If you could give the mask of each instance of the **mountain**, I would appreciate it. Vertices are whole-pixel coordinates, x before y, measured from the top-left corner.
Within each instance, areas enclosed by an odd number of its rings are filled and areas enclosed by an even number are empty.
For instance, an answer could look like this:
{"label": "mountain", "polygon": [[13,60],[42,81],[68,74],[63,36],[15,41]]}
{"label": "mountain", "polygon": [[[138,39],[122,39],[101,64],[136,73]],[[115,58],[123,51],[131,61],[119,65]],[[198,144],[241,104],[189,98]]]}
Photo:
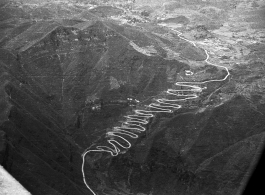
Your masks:
{"label": "mountain", "polygon": [[[147,130],[132,142],[133,146],[124,154],[113,157],[105,153],[94,170],[89,170],[89,160],[85,163],[87,170],[87,179],[99,194],[152,194],[156,195],[195,194],[237,194],[245,187],[262,152],[265,126],[264,81],[263,22],[253,21],[262,14],[262,3],[248,4],[240,1],[236,3],[215,1],[178,1],[177,3],[164,1],[44,1],[5,1],[0,2],[0,63],[1,83],[0,98],[0,164],[32,194],[80,195],[92,193],[84,183],[81,170],[82,162],[81,154],[87,149],[106,140],[106,133],[115,126],[119,125],[126,115],[131,114],[136,109],[144,109],[157,98],[175,99],[175,96],[166,94],[167,89],[183,89],[175,85],[176,82],[195,82],[204,89],[197,100],[188,100],[180,103],[184,107],[171,113],[160,113],[155,115],[146,126]],[[237,18],[241,9],[247,13],[245,21]],[[228,78],[226,69],[230,72]]]}

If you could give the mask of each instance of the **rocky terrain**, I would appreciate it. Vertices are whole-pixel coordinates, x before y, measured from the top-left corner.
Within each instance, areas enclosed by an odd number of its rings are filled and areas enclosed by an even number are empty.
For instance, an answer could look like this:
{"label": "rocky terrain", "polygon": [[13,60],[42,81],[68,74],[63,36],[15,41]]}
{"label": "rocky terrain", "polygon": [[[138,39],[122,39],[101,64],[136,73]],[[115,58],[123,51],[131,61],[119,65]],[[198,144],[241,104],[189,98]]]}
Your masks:
{"label": "rocky terrain", "polygon": [[[178,1],[154,0],[96,0],[1,0],[0,5],[0,72],[1,76],[0,127],[0,164],[33,195],[75,195],[92,194],[84,184],[81,172],[81,154],[88,147],[105,139],[105,133],[114,126],[119,124],[125,114],[130,113],[135,108],[142,109],[156,97],[166,97],[165,90],[175,87],[174,82],[199,82],[222,79],[226,75],[224,70],[206,63],[207,56],[204,50],[208,50],[209,62],[228,68],[231,75],[225,81],[207,83],[207,90],[195,101],[188,102],[183,108],[171,114],[158,114],[147,126],[147,130],[127,153],[113,158],[106,157],[99,168],[87,171],[91,173],[88,178],[99,194],[162,195],[227,195],[242,194],[259,159],[264,145],[265,117],[265,68],[265,2],[261,0],[237,0],[233,1],[205,0],[182,0]],[[97,182],[103,185],[97,186]]]}

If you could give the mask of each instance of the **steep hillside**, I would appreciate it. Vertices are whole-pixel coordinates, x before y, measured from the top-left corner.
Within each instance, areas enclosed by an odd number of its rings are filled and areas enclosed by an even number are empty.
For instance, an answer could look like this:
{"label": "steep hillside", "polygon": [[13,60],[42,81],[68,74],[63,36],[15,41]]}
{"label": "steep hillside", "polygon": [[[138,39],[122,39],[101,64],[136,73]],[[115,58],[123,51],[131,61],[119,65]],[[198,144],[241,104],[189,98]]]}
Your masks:
{"label": "steep hillside", "polygon": [[[98,195],[109,194],[197,195],[213,194],[226,195],[241,193],[258,161],[264,144],[265,117],[264,40],[264,2],[251,0],[243,1],[191,0],[171,1],[159,0],[129,1],[111,0],[107,1],[77,0],[40,1],[36,0],[5,0],[0,3],[0,161],[1,165],[33,195],[79,195],[92,194],[85,184],[81,170],[82,162],[81,154],[89,148],[106,142],[108,132],[117,126],[137,109],[146,110],[158,100],[180,106],[169,113],[155,113],[145,126],[145,131],[132,141],[132,147],[123,154],[116,156],[94,154],[85,159],[86,178]],[[144,121],[138,115],[138,122]],[[98,162],[95,168],[90,165]]]}

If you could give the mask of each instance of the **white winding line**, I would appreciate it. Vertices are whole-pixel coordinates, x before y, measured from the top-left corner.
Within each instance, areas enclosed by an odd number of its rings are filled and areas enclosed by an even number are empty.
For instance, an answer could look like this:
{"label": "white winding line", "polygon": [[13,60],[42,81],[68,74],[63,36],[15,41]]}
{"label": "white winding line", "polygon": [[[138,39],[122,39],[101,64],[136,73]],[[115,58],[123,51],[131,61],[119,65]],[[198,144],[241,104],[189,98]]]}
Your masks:
{"label": "white winding line", "polygon": [[[198,84],[202,84],[215,81],[225,81],[228,77],[230,74],[230,73],[227,67],[215,64],[212,63],[208,61],[209,57],[208,51],[207,50],[202,48],[204,50],[207,57],[206,58],[204,61],[209,64],[214,66],[224,68],[226,70],[227,74],[223,79],[215,80],[210,80],[202,82],[178,82],[175,84],[180,83],[189,83]],[[199,48],[194,42],[180,36],[184,33],[182,33],[176,30],[172,29],[170,30],[177,32],[178,34],[177,36],[182,39],[189,42],[194,46],[198,48]]]}
{"label": "white winding line", "polygon": [[84,169],[85,157],[88,152],[92,151],[93,153],[93,151],[97,152],[100,150],[88,150],[86,151],[81,155],[82,159],[82,164],[81,168],[83,180],[86,186],[90,191],[93,195],[98,195],[95,193],[94,192],[89,186],[86,181],[85,176]]}
{"label": "white winding line", "polygon": [[[227,75],[222,79],[217,80],[219,79],[205,81],[201,82],[176,82],[175,85],[183,86],[187,86],[193,89],[187,90],[180,90],[168,89],[167,92],[168,94],[177,95],[173,93],[175,92],[182,91],[194,91],[201,92],[203,88],[190,84],[202,84],[215,81],[225,81],[228,77],[230,74],[228,68],[223,66],[214,64],[208,61],[209,57],[208,51],[204,49],[205,52],[207,57],[204,61],[209,64],[218,67],[223,68],[227,71]],[[100,146],[102,147],[96,150],[92,150],[86,149],[81,156],[82,158],[82,164],[81,168],[83,180],[86,186],[90,191],[93,195],[97,195],[89,186],[86,181],[85,176],[84,170],[85,158],[86,154],[93,151],[98,152],[103,151],[108,152],[108,151],[104,149],[104,146]],[[154,112],[163,112],[164,108],[163,110],[163,106],[159,105],[158,106],[162,107],[162,110],[160,107],[160,111],[152,111],[136,110],[136,113],[139,112],[138,114],[149,117],[153,117],[154,115],[149,113]],[[189,42],[194,46],[198,48],[196,44],[193,42],[182,37],[181,38],[182,33],[176,30],[172,29],[170,29],[178,33],[178,37]],[[193,95],[185,95],[188,96],[192,96],[190,97],[184,98],[183,100],[189,99],[193,99],[199,97],[195,94],[191,94]],[[113,133],[111,133],[115,136],[117,136],[125,140],[128,144],[129,145],[125,148],[130,148],[131,144],[126,140],[120,136],[116,135]],[[158,99],[158,103],[166,104],[170,104],[171,103],[162,102],[166,99]],[[113,145],[112,141],[113,142],[115,142],[122,147],[124,147],[114,140],[108,140],[109,143]],[[177,104],[172,104],[171,108],[172,107],[176,106],[176,108],[180,108],[181,106]],[[155,108],[157,104],[152,103],[148,106]],[[169,102],[176,100],[165,100]],[[147,121],[142,121],[143,124]],[[117,156],[119,151],[116,151]],[[130,115],[127,117],[130,118]],[[117,150],[120,150],[117,148],[116,146]],[[129,38],[124,37],[127,39]],[[105,147],[108,148],[106,145]],[[122,134],[124,133],[119,133]],[[135,137],[136,138],[139,136]]]}

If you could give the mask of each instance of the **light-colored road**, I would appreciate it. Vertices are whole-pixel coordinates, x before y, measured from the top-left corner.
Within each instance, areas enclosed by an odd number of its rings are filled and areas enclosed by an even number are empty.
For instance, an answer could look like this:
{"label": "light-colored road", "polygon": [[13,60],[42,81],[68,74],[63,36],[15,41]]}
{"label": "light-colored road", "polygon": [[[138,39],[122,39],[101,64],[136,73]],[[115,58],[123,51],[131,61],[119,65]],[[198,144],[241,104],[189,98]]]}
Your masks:
{"label": "light-colored road", "polygon": [[[227,72],[226,76],[222,79],[216,80],[210,80],[202,82],[178,82],[175,84],[179,83],[183,83],[183,84],[187,83],[188,85],[188,83],[193,84],[202,84],[215,81],[223,81],[227,79],[230,74],[230,73],[227,67],[219,65],[209,62],[209,56],[208,51],[204,49],[204,50],[206,54],[206,59],[204,60],[207,64],[221,68],[222,68]],[[171,29],[172,31],[177,32],[179,38],[180,38],[191,43],[194,46],[198,48],[198,47],[194,42],[187,39],[181,36],[182,34],[182,33],[174,29]]]}
{"label": "light-colored road", "polygon": [[[204,89],[199,86],[198,85],[216,81],[225,81],[229,77],[230,73],[227,67],[226,67],[209,62],[209,56],[208,51],[204,49],[206,56],[205,62],[210,65],[226,70],[227,73],[225,77],[221,79],[209,80],[201,82],[176,82],[175,85],[183,87],[187,87],[192,89],[184,90],[168,89],[167,94],[179,96],[179,93],[184,92],[191,92],[191,94],[185,95],[180,95],[185,97],[183,99],[169,100],[164,98],[155,100],[159,103],[158,104],[154,103],[149,104],[147,107],[151,108],[156,109],[155,111],[149,110],[135,110],[136,115],[130,115],[127,117],[131,123],[135,123],[141,121],[136,117],[146,117],[146,121],[139,122],[145,124],[149,118],[154,117],[152,113],[157,112],[174,112],[168,107],[178,109],[182,106],[175,102],[190,99],[194,99],[200,97],[195,93],[200,92]],[[136,138],[138,137],[135,133],[127,134],[130,132],[122,133],[126,131],[122,130],[117,132],[113,131],[109,132],[114,136],[118,137],[126,142],[127,146],[122,145],[118,142],[114,140],[108,140],[109,144],[110,144],[116,149],[115,153],[111,148],[107,146],[97,146],[95,150],[86,149],[81,156],[82,158],[82,165],[81,169],[84,183],[85,183],[86,187],[90,190],[93,195],[97,195],[96,194],[87,183],[86,181],[84,168],[85,164],[85,157],[87,153],[92,152],[108,152],[113,156],[117,156],[120,152],[119,148],[115,146],[114,142],[121,147],[129,149],[132,145],[126,139],[116,134],[122,134],[131,135],[132,138]],[[196,44],[192,41],[188,40],[181,36],[183,34],[177,30],[171,29],[172,31],[177,32],[179,38],[189,42],[194,46],[198,48]],[[130,42],[128,38],[121,34],[117,32],[119,34]],[[144,129],[140,129],[140,131],[144,131],[146,128],[142,127]],[[131,129],[128,126],[127,129]],[[120,128],[123,129],[125,128]]]}

